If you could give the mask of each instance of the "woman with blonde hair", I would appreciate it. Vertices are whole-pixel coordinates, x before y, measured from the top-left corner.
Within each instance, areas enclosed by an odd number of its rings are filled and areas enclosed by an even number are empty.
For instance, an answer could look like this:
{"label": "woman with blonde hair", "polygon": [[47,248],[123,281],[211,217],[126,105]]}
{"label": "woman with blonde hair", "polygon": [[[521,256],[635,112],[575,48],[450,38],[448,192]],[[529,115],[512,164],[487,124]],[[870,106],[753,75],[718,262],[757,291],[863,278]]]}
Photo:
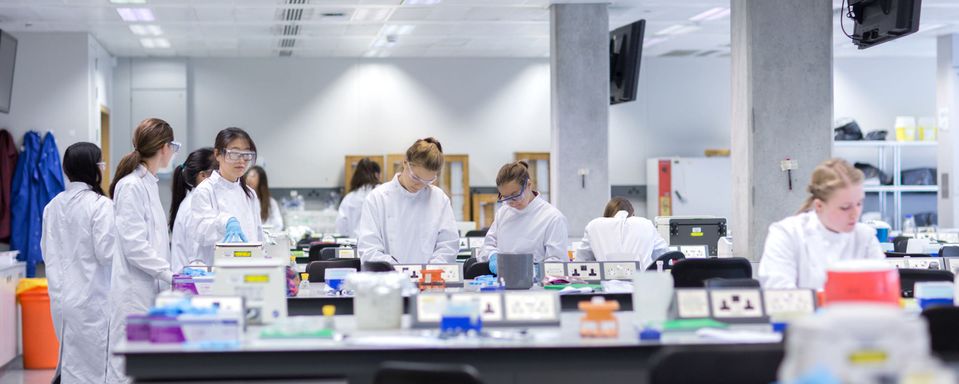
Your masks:
{"label": "woman with blonde hair", "polygon": [[842,159],[830,159],[818,165],[813,173],[811,182],[807,188],[809,196],[797,214],[770,225],[758,274],[764,288],[793,288],[822,289],[826,279],[826,268],[831,262],[850,259],[881,259],[885,257],[872,227],[859,222],[865,195],[863,187],[863,173]]}
{"label": "woman with blonde hair", "polygon": [[432,137],[418,140],[407,150],[402,172],[395,175],[391,181],[380,185],[370,192],[363,206],[359,224],[356,230],[358,252],[363,262],[375,261],[406,264],[449,263],[455,262],[459,238],[450,200],[443,190],[432,184],[437,180],[444,163],[442,147],[438,140]]}

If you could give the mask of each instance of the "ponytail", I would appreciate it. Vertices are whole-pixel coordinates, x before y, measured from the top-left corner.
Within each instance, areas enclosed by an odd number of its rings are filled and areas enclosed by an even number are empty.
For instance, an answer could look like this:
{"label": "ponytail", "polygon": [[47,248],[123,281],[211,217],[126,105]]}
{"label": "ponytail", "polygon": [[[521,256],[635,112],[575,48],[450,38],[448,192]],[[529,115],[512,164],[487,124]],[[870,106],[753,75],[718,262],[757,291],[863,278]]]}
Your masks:
{"label": "ponytail", "polygon": [[172,181],[172,198],[169,216],[169,230],[172,231],[179,208],[182,202],[186,196],[189,189],[183,175],[183,165],[178,165],[174,171]]}
{"label": "ponytail", "polygon": [[499,171],[496,178],[496,185],[501,186],[514,181],[520,185],[522,185],[529,182],[530,178],[529,170],[529,166],[527,162],[521,160],[506,164]]}
{"label": "ponytail", "polygon": [[197,177],[202,172],[212,170],[215,162],[213,155],[213,149],[209,147],[205,147],[194,151],[189,154],[183,164],[177,166],[174,171],[172,182],[172,198],[169,219],[169,225],[171,232],[181,204],[188,192],[193,190],[196,186]]}
{"label": "ponytail", "polygon": [[110,186],[110,196],[115,199],[115,189],[117,184],[121,179],[134,172],[139,165],[145,163],[146,159],[150,159],[158,154],[160,150],[174,140],[173,130],[171,126],[163,120],[156,118],[148,118],[139,123],[133,134],[133,144],[134,150],[122,158],[119,163],[113,180]]}

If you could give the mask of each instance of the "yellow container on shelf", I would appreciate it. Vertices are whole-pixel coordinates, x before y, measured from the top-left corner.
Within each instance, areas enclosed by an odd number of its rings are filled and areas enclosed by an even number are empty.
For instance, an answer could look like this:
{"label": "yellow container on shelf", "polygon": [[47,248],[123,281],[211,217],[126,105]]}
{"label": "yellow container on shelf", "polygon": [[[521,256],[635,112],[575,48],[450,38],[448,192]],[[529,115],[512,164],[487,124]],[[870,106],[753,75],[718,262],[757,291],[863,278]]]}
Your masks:
{"label": "yellow container on shelf", "polygon": [[914,116],[897,116],[895,123],[896,141],[915,141],[916,137],[916,120]]}
{"label": "yellow container on shelf", "polygon": [[931,117],[921,117],[918,121],[918,129],[917,127],[918,139],[916,140],[923,141],[932,142],[937,141],[937,129],[936,122],[935,118]]}

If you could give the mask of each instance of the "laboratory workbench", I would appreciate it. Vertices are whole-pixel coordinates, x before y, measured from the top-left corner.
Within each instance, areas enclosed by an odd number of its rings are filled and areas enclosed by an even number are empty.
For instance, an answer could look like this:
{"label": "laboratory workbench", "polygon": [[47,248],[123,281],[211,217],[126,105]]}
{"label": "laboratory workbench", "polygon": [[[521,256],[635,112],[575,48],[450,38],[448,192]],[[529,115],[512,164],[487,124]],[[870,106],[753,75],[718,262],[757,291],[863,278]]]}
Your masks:
{"label": "laboratory workbench", "polygon": [[[482,339],[470,338],[439,339],[436,330],[405,329],[388,331],[356,331],[353,316],[336,316],[336,328],[348,336],[341,340],[318,339],[308,340],[264,340],[257,338],[258,327],[249,327],[247,339],[239,347],[215,350],[202,349],[180,345],[162,345],[133,343],[121,345],[118,352],[126,357],[126,373],[137,381],[177,381],[289,379],[304,382],[334,378],[346,378],[350,384],[370,384],[379,365],[386,361],[446,363],[468,363],[476,368],[485,383],[518,383],[541,382],[554,384],[594,382],[601,376],[604,384],[623,383],[645,383],[651,356],[666,348],[687,349],[705,345],[721,345],[733,348],[759,344],[781,349],[781,343],[737,341],[723,341],[701,338],[690,332],[666,333],[660,342],[640,342],[631,321],[632,312],[619,312],[620,336],[612,339],[583,339],[578,334],[580,313],[562,313],[561,326],[524,328],[486,328],[495,337]],[[768,325],[754,326],[749,329],[772,333]],[[410,325],[410,316],[404,316],[404,325]]]}
{"label": "laboratory workbench", "polygon": [[[309,292],[302,292],[297,296],[287,298],[288,316],[317,316],[322,315],[322,307],[326,305],[334,305],[336,309],[336,314],[345,315],[350,315],[354,314],[353,305],[353,297],[349,295],[328,295],[323,291],[324,283],[313,283]],[[621,311],[632,311],[632,293],[576,293],[560,295],[561,310],[565,312],[578,311],[578,304],[582,301],[588,301],[595,296],[600,296],[607,300],[618,300]],[[407,295],[404,299],[404,313],[409,315],[409,298]],[[463,292],[463,288],[447,288],[446,292]],[[534,287],[533,289],[544,289]]]}

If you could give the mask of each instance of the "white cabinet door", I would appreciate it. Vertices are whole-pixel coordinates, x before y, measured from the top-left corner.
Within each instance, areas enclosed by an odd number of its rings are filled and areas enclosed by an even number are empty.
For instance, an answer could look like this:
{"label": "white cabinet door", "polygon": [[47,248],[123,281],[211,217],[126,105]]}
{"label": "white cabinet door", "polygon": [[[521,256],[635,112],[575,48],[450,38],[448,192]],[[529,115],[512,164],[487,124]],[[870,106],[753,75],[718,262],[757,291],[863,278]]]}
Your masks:
{"label": "white cabinet door", "polygon": [[10,268],[0,271],[0,366],[7,365],[17,354],[17,308],[15,298],[15,291],[18,280],[17,276],[21,269],[19,268]]}

